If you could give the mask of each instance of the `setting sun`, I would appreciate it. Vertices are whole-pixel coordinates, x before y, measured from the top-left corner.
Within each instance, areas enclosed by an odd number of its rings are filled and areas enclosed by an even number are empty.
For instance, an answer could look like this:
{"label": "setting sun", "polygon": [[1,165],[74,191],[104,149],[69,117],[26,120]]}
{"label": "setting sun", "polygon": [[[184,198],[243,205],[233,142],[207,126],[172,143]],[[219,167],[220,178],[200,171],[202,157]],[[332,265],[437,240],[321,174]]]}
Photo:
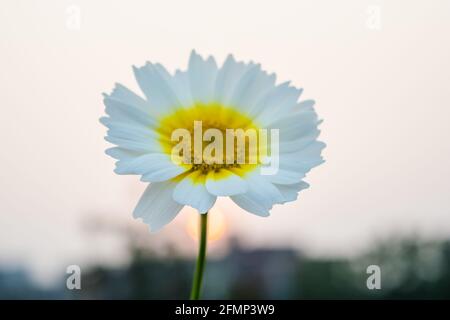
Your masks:
{"label": "setting sun", "polygon": [[[208,241],[213,241],[221,239],[225,233],[227,228],[227,222],[224,214],[221,210],[217,208],[212,208],[208,214]],[[191,238],[197,241],[199,237],[199,213],[194,210],[189,210],[189,215],[186,224],[186,230]]]}

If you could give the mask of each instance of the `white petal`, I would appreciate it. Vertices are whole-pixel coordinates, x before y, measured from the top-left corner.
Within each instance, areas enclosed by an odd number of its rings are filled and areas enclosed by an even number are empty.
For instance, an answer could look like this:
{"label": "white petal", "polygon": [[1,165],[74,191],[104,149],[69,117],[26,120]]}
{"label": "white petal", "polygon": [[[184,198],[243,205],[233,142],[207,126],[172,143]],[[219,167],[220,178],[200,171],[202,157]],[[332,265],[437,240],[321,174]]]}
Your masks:
{"label": "white petal", "polygon": [[305,174],[313,167],[323,163],[323,159],[321,155],[321,151],[326,147],[325,143],[318,141],[313,141],[298,151],[284,154],[280,155],[280,167],[287,168],[300,169],[304,169]]}
{"label": "white petal", "polygon": [[184,206],[174,201],[172,198],[173,191],[175,186],[175,182],[161,182],[159,183],[153,183],[148,186],[139,201],[133,213],[134,218],[142,218],[143,222],[147,223],[150,227],[151,231],[157,231],[174,219],[179,212]]}
{"label": "white petal", "polygon": [[321,152],[325,146],[324,142],[314,141],[309,143],[304,147],[297,151],[289,153],[280,154],[280,159],[279,168],[276,174],[266,176],[269,181],[276,184],[292,184],[300,182],[310,170],[314,167],[324,162]]}
{"label": "white petal", "polygon": [[307,110],[312,111],[314,110],[313,105],[314,107],[315,101],[313,100],[304,100],[297,104],[297,106],[296,110]]}
{"label": "white petal", "polygon": [[287,185],[276,185],[276,186],[281,193],[284,199],[283,203],[292,201],[296,200],[300,191],[309,187],[309,184],[303,181],[300,182],[295,184]]}
{"label": "white petal", "polygon": [[177,202],[181,204],[188,205],[196,209],[201,213],[209,211],[214,204],[216,200],[216,196],[210,194],[207,190],[205,186],[204,181],[199,181],[199,175],[201,175],[200,171],[195,171],[183,179],[175,188],[173,195],[173,199]]}
{"label": "white petal", "polygon": [[149,106],[148,102],[126,87],[118,83],[116,83],[114,88],[111,94],[106,96],[113,100],[115,100],[124,104],[138,108],[147,113],[149,112]]}
{"label": "white petal", "polygon": [[252,213],[263,216],[269,216],[269,211],[273,206],[275,204],[284,202],[285,200],[278,188],[274,185],[265,177],[255,173],[251,173],[246,176],[246,180],[248,184],[248,191],[244,194],[231,197],[239,206]]}
{"label": "white petal", "polygon": [[264,127],[268,127],[270,123],[284,116],[288,116],[293,111],[301,93],[302,93],[302,89],[298,89],[291,86],[289,82],[285,82],[273,88],[265,97],[260,100],[255,108],[254,116],[256,122],[261,123]]}
{"label": "white petal", "polygon": [[273,183],[278,184],[291,184],[298,183],[298,182],[305,177],[305,173],[301,172],[302,171],[297,171],[294,169],[285,169],[279,168],[276,174],[272,175],[267,175],[267,180]]}
{"label": "white petal", "polygon": [[144,153],[155,152],[159,147],[150,142],[146,141],[139,141],[133,140],[114,137],[109,136],[105,136],[105,140],[111,143],[115,144],[119,146],[123,149],[129,150],[138,153]]}
{"label": "white petal", "polygon": [[113,158],[118,160],[122,160],[134,158],[139,156],[143,154],[138,152],[132,151],[118,147],[113,147],[106,150],[105,153]]}
{"label": "white petal", "polygon": [[[139,127],[127,125],[128,124],[115,123],[117,124],[110,124],[105,140],[114,144],[124,149],[149,152],[162,152],[162,148],[158,140],[158,135],[152,130],[148,128],[144,129]],[[139,150],[134,149],[138,144]]]}
{"label": "white petal", "polygon": [[118,130],[122,130],[122,129],[134,131],[140,133],[140,135],[146,135],[151,134],[152,131],[154,131],[152,127],[148,125],[141,123],[135,123],[127,121],[121,121],[121,120],[114,117],[102,117],[101,119],[100,117],[100,122],[109,129],[113,129],[117,128]]}
{"label": "white petal", "polygon": [[217,66],[214,58],[210,56],[207,60],[203,60],[201,56],[199,55],[193,50],[190,57],[188,70],[189,74],[189,78],[191,93],[193,100],[205,103],[211,102],[214,97],[214,89],[217,73]]}
{"label": "white petal", "polygon": [[223,173],[218,174],[213,171],[209,171],[207,176],[206,185],[207,190],[212,194],[218,196],[229,196],[244,193],[248,190],[247,182],[237,175],[229,171],[227,172],[227,176],[223,178]]}
{"label": "white petal", "polygon": [[304,136],[309,134],[313,131],[316,130],[320,122],[317,118],[317,114],[313,111],[306,110],[302,110],[285,116],[271,123],[269,126],[270,129],[278,129],[280,133],[280,140],[285,141],[290,140],[299,139]]}
{"label": "white petal", "polygon": [[109,129],[107,132],[109,136],[114,137],[132,140],[140,141],[145,142],[150,140],[155,142],[160,136],[154,131],[150,129],[145,129],[140,127],[128,125],[126,124],[116,123],[109,125]]}
{"label": "white petal", "polygon": [[172,76],[168,73],[162,65],[148,63],[144,66],[139,68],[133,67],[136,79],[141,89],[147,98],[151,106],[157,114],[160,114],[177,107],[181,104],[177,97],[175,87]]}
{"label": "white petal", "polygon": [[240,109],[248,114],[256,113],[254,109],[257,102],[269,92],[274,86],[276,78],[274,74],[270,75],[260,69],[260,65],[255,65],[248,70],[242,77],[236,86],[229,104],[234,106],[238,106]]}
{"label": "white petal", "polygon": [[134,122],[128,122],[116,117],[108,118],[110,117],[102,117],[99,121],[109,129],[105,138],[105,140],[116,145],[120,148],[116,149],[112,148],[107,150],[107,154],[116,159],[122,160],[128,158],[137,157],[147,153],[155,153],[162,152],[162,148],[157,138],[157,134],[149,126]]}
{"label": "white petal", "polygon": [[109,118],[105,117],[101,118],[101,122],[105,125],[109,122],[115,122],[126,123],[138,126],[147,127],[154,127],[156,123],[156,119],[151,114],[144,111],[142,109],[132,105],[130,105],[121,101],[115,100],[107,96],[103,100],[106,107],[105,111],[109,116]]}
{"label": "white petal", "polygon": [[276,187],[271,182],[266,179],[266,176],[261,176],[255,171],[246,176],[245,178],[249,186],[247,194],[249,193],[263,199],[262,202],[266,207],[270,208],[273,204],[282,202],[284,199],[282,195]]}
{"label": "white petal", "polygon": [[247,64],[240,62],[236,62],[232,55],[229,55],[223,65],[218,72],[216,81],[215,86],[215,91],[214,96],[217,101],[221,102],[225,105],[229,104],[233,93],[241,78],[250,68],[255,65],[253,63]]}
{"label": "white petal", "polygon": [[183,71],[177,70],[174,76],[174,82],[177,88],[178,99],[180,102],[182,107],[190,107],[193,105],[194,101],[192,98],[189,80],[189,74],[187,71]]}
{"label": "white petal", "polygon": [[143,175],[141,180],[147,182],[158,182],[168,180],[186,171],[186,169],[173,163],[168,155],[162,154],[154,154],[146,154],[135,158],[122,160],[117,162],[115,172],[118,174],[136,174]]}
{"label": "white petal", "polygon": [[280,154],[286,153],[290,153],[298,151],[302,149],[312,142],[317,139],[321,131],[316,128],[312,130],[307,134],[298,139],[283,141],[285,140],[281,140],[279,146],[279,150]]}
{"label": "white petal", "polygon": [[231,196],[230,198],[240,207],[245,210],[251,213],[264,217],[266,217],[270,215],[269,209],[265,208],[258,200],[246,194],[241,194],[239,195]]}

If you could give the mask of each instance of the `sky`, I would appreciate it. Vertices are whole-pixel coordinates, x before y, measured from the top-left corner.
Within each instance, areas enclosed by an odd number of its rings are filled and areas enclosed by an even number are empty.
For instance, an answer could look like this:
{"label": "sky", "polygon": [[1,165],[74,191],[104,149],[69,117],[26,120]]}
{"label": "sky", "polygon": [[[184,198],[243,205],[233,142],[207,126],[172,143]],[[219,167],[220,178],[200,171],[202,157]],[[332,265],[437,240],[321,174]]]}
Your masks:
{"label": "sky", "polygon": [[[274,208],[269,218],[260,218],[243,211],[224,198],[216,207],[222,214],[226,229],[223,238],[210,248],[219,252],[231,235],[239,236],[245,245],[252,247],[292,246],[314,255],[336,256],[356,254],[385,237],[410,233],[427,238],[448,238],[450,234],[450,125],[450,42],[450,2],[445,0],[387,1],[346,0],[340,1],[144,1],[128,0],[72,1],[50,0],[42,1],[4,0],[0,13],[0,109],[0,134],[2,138],[0,153],[0,266],[25,266],[40,279],[49,279],[68,265],[93,262],[116,263],[123,261],[123,244],[116,235],[105,232],[95,236],[87,235],[83,225],[94,219],[131,227],[146,233],[146,226],[131,217],[131,213],[146,185],[135,176],[118,176],[113,173],[114,162],[103,153],[109,144],[103,140],[106,131],[97,120],[104,114],[101,93],[110,92],[116,81],[138,91],[131,67],[149,61],[162,63],[170,70],[185,69],[192,48],[204,56],[213,55],[220,64],[230,52],[239,60],[260,62],[265,70],[276,73],[278,83],[291,80],[294,85],[304,89],[302,99],[316,99],[316,110],[322,120],[320,139],[328,144],[323,153],[326,163],[311,171],[306,180],[311,186],[294,202]],[[186,231],[190,214],[186,211],[159,233],[148,235],[148,240],[157,244],[170,242],[189,255],[197,246]]]}

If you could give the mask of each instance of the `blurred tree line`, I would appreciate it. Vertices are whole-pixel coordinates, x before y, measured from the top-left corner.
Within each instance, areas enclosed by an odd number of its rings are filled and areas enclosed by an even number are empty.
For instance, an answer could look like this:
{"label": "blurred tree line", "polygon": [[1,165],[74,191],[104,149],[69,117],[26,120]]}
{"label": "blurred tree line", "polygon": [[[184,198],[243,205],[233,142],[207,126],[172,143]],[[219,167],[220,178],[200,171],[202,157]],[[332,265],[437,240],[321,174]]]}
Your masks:
{"label": "blurred tree line", "polygon": [[[231,247],[229,254],[222,258],[208,261],[204,284],[204,298],[215,299],[376,299],[450,299],[450,241],[440,242],[423,242],[412,239],[391,240],[382,243],[366,254],[348,259],[334,259],[312,258],[302,255],[291,249],[244,249],[235,242]],[[140,248],[133,248],[132,261],[127,268],[117,270],[99,266],[91,270],[83,275],[83,291],[74,294],[71,298],[114,299],[184,299],[188,297],[194,265],[194,261],[186,260],[176,256],[163,258]],[[366,272],[369,265],[378,265],[381,270],[381,289],[368,290],[366,282],[370,275]]]}
{"label": "blurred tree line", "polygon": [[[231,241],[229,253],[225,257],[208,260],[204,282],[203,297],[210,299],[446,299],[450,298],[450,241],[420,241],[416,236],[404,239],[388,239],[381,242],[365,254],[350,258],[314,258],[306,256],[292,249],[244,249],[236,240]],[[194,261],[182,257],[173,252],[169,255],[161,256],[147,247],[139,245],[139,241],[129,241],[130,262],[125,267],[115,268],[105,265],[98,265],[82,271],[82,289],[72,291],[65,289],[65,280],[61,280],[61,287],[52,289],[37,288],[28,278],[26,273],[19,270],[10,271],[0,270],[0,299],[28,299],[32,298],[67,299],[184,299],[188,298],[194,266]],[[381,290],[369,290],[366,284],[367,278],[371,275],[366,272],[369,265],[378,265],[381,270]]]}

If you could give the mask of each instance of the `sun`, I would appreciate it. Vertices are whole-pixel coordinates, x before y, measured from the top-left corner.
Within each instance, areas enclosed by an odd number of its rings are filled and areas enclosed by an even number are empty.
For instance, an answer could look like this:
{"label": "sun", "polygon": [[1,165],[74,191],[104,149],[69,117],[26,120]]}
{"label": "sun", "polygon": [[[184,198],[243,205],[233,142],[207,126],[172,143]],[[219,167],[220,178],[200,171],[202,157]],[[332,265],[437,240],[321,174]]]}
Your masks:
{"label": "sun", "polygon": [[[217,208],[212,208],[208,213],[208,242],[218,240],[222,238],[226,232],[227,228],[227,222],[225,216],[223,212]],[[189,215],[186,224],[186,230],[191,238],[197,241],[199,237],[199,213],[194,210],[189,210]]]}

